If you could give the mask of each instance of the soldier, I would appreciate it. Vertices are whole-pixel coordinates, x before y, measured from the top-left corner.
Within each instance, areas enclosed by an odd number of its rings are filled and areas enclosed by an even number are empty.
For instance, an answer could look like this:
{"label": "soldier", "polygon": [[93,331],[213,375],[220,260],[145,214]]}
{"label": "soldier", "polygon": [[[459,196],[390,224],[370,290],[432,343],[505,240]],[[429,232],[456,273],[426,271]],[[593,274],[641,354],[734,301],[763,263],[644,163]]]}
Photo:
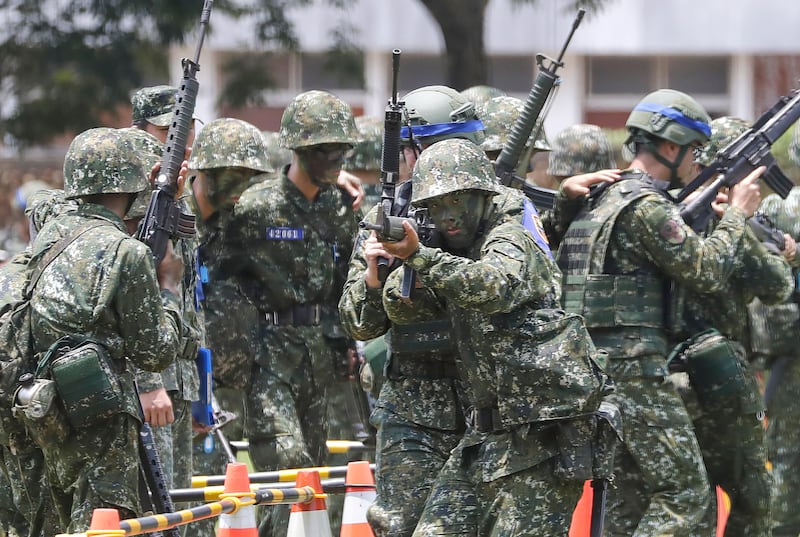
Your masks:
{"label": "soldier", "polygon": [[[368,518],[377,536],[409,537],[418,521],[434,479],[465,431],[463,412],[463,388],[458,379],[455,363],[455,351],[445,310],[439,310],[440,318],[392,325],[392,330],[381,301],[381,283],[377,278],[377,259],[388,255],[372,232],[360,231],[339,306],[343,326],[354,339],[365,341],[386,334],[389,359],[384,371],[386,378],[370,420],[377,429],[376,452],[377,499],[368,510]],[[483,142],[484,134],[471,105],[456,90],[443,86],[427,86],[412,91],[402,98],[408,109],[414,142],[419,146],[412,146],[407,127],[401,135],[402,150],[407,163],[413,166],[419,149],[453,137],[470,139],[474,143]],[[411,181],[406,181],[397,190],[398,204],[408,203]],[[374,222],[378,211],[374,207],[364,220]],[[444,129],[445,133],[429,132],[429,124]],[[365,377],[370,375],[365,365]]]}
{"label": "soldier", "polygon": [[[780,253],[774,245],[769,249],[760,243],[751,230],[747,229],[743,239],[742,263],[732,274],[723,291],[709,294],[686,293],[683,323],[672,336],[674,343],[680,344],[682,339],[705,347],[703,356],[709,356],[713,347],[715,364],[722,373],[719,377],[699,374],[692,363],[684,364],[690,371],[691,386],[687,386],[685,374],[672,375],[692,420],[712,488],[711,503],[702,522],[695,529],[694,534],[712,534],[714,530],[717,516],[714,489],[719,485],[730,498],[730,511],[725,528],[725,535],[770,536],[770,498],[772,482],[767,467],[767,456],[763,420],[765,408],[748,357],[751,342],[747,322],[747,304],[756,296],[767,305],[785,300],[792,290],[793,282],[787,259],[794,258],[796,243],[786,234],[784,251]],[[722,117],[711,122],[711,136],[697,161],[700,166],[710,166],[718,152],[750,127],[746,122],[738,118]],[[739,371],[725,384],[727,388],[722,396],[715,395],[715,390],[732,371]],[[713,326],[726,340],[718,339],[703,333]],[[698,359],[689,352],[683,359],[689,361]]]}
{"label": "soldier", "polygon": [[[225,426],[224,433],[228,440],[241,439],[244,425],[244,393],[249,387],[258,332],[258,310],[241,293],[236,282],[221,269],[234,206],[244,190],[266,178],[274,169],[268,160],[266,143],[256,127],[239,119],[221,118],[210,122],[200,132],[195,140],[189,163],[191,184],[199,245],[198,252],[200,271],[204,274],[202,286],[198,291],[198,299],[203,305],[207,344],[212,352],[214,392],[221,409],[236,415],[235,422]],[[205,475],[220,475],[230,461],[218,439],[213,434],[201,434],[196,438],[193,449],[193,461],[196,472]],[[196,535],[214,537],[214,520],[193,523],[192,528]]]}
{"label": "soldier", "polygon": [[347,173],[356,177],[364,187],[365,193],[365,201],[364,205],[368,210],[372,208],[380,201],[381,191],[380,176],[383,139],[383,122],[380,118],[369,116],[360,116],[355,118],[356,125],[359,134],[359,138],[354,148],[353,154],[347,157],[343,166],[343,174]]}
{"label": "soldier", "polygon": [[[253,463],[260,471],[319,465],[325,460],[327,432],[327,391],[335,374],[334,365],[343,358],[335,354],[347,348],[335,311],[357,228],[358,216],[349,204],[344,204],[342,192],[336,185],[342,164],[357,137],[353,116],[349,106],[334,95],[321,91],[309,91],[296,96],[286,108],[281,121],[280,138],[283,146],[293,151],[292,162],[281,170],[281,174],[247,189],[236,203],[228,242],[229,252],[220,269],[235,279],[244,294],[259,310],[259,334],[251,385],[246,397],[247,431]],[[273,534],[284,532],[288,509],[277,507],[267,512],[275,515]]]}
{"label": "soldier", "polygon": [[[797,343],[797,328],[800,321],[796,283],[794,291],[788,302],[774,306],[756,306],[752,321],[754,328],[754,340],[761,344],[753,349],[762,354],[770,371],[765,393],[765,400],[769,419],[767,432],[768,457],[772,467],[773,486],[772,497],[772,535],[776,537],[796,537],[800,531],[800,513],[797,508],[797,499],[800,494],[800,410],[800,361],[796,359],[800,354]],[[767,195],[759,210],[780,230],[789,234],[795,241],[800,240],[800,188],[794,187],[784,201],[776,194]],[[795,127],[794,136],[789,148],[789,157],[800,166],[800,129]],[[796,281],[800,258],[796,255],[791,262]]]}
{"label": "soldier", "polygon": [[[90,414],[79,425],[71,425],[63,442],[54,437],[42,444],[52,496],[64,530],[74,533],[89,526],[93,508],[114,507],[126,518],[143,514],[139,484],[139,412],[131,371],[127,364],[149,370],[163,369],[175,358],[180,340],[181,306],[178,298],[183,268],[180,260],[169,249],[156,274],[152,254],[146,246],[129,236],[122,219],[138,193],[148,187],[148,173],[127,136],[114,129],[101,128],[84,131],[73,140],[65,158],[64,170],[66,199],[80,200],[78,209],[55,219],[38,234],[32,246],[32,260],[39,259],[54,244],[65,237],[74,239],[47,267],[31,296],[31,321],[34,352],[44,353],[59,339],[66,336],[94,339],[100,346],[96,354],[98,362],[107,360],[107,382],[117,385],[112,400],[119,404],[109,409],[110,417],[91,417],[92,407],[82,409]],[[91,379],[85,377],[79,382],[89,387]]]}
{"label": "soldier", "polygon": [[[556,210],[563,220],[572,220],[556,256],[564,275],[564,309],[584,315],[594,343],[608,353],[616,390],[610,397],[621,410],[625,430],[624,441],[615,458],[615,487],[610,491],[606,535],[689,535],[708,506],[710,490],[699,448],[686,410],[674,387],[666,382],[667,328],[665,324],[664,287],[671,279],[696,293],[720,292],[731,273],[741,262],[747,217],[753,213],[760,199],[756,179],[763,171],[762,167],[733,188],[725,214],[709,238],[700,238],[681,220],[679,208],[665,192],[694,177],[693,155],[710,136],[709,117],[700,105],[688,95],[672,90],[659,90],[646,96],[633,110],[626,123],[635,159],[617,182],[602,186],[582,202],[567,202],[562,194],[576,177],[565,180],[558,194]],[[564,218],[571,211],[577,217]]]}
{"label": "soldier", "polygon": [[[457,363],[472,405],[466,433],[439,474],[414,535],[522,535],[565,536],[585,478],[591,475],[590,452],[591,414],[600,403],[602,376],[592,361],[593,347],[585,331],[560,332],[573,321],[580,324],[580,317],[567,318],[558,308],[560,273],[548,253],[518,219],[508,218],[494,202],[499,193],[492,164],[479,148],[467,141],[455,139],[438,142],[422,153],[413,173],[413,205],[426,208],[443,240],[441,249],[421,245],[412,225],[404,223],[406,237],[400,241],[383,243],[384,249],[415,270],[425,289],[409,303],[399,293],[400,270],[393,272],[383,291],[383,301],[390,319],[402,323],[405,318],[417,318],[420,310],[429,311],[430,305],[445,303],[459,351]],[[543,323],[549,323],[564,339],[533,335]],[[548,380],[559,369],[562,381]]]}
{"label": "soldier", "polygon": [[[162,144],[166,143],[169,127],[172,122],[177,96],[179,91],[176,87],[165,85],[154,86],[142,88],[133,93],[131,97],[132,111],[132,126],[144,131],[156,137]],[[189,138],[186,144],[191,144],[193,140],[194,122],[192,122]]]}
{"label": "soldier", "polygon": [[[136,380],[145,419],[152,427],[153,437],[169,488],[185,488],[191,486],[192,466],[192,401],[198,400],[199,376],[195,361],[199,348],[203,345],[204,332],[195,296],[197,281],[195,242],[190,239],[181,239],[173,243],[176,252],[183,260],[184,272],[180,298],[183,305],[182,341],[177,358],[170,366],[159,373],[136,370]],[[164,147],[158,139],[144,131],[134,128],[122,130],[132,141],[147,170],[161,162]],[[141,220],[145,216],[152,190],[152,186],[139,194],[124,219],[130,233],[134,235]]]}
{"label": "soldier", "polygon": [[492,99],[497,97],[506,96],[506,92],[498,88],[485,85],[476,85],[461,91],[461,95],[466,101],[471,102],[476,110],[480,109],[488,103]]}
{"label": "soldier", "polygon": [[562,130],[554,139],[548,165],[547,172],[555,182],[554,185],[556,189],[564,179],[577,175],[604,169],[613,169],[617,168],[610,142],[606,134],[598,126],[586,124],[577,124]]}

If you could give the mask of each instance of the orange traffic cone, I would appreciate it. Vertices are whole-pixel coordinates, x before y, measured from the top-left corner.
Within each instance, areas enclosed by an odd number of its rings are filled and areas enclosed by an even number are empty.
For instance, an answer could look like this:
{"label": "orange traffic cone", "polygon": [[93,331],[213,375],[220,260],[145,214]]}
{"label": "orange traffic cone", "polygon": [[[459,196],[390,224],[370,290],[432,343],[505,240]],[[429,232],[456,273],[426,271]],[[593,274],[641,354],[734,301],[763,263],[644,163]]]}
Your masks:
{"label": "orange traffic cone", "polygon": [[584,487],[583,493],[573,513],[569,534],[569,537],[589,537],[591,525],[591,512],[593,496],[593,491],[590,481],[586,481]]}
{"label": "orange traffic cone", "polygon": [[348,463],[345,484],[345,496],[341,527],[340,537],[374,537],[374,534],[367,520],[367,509],[376,499],[376,489],[369,461],[355,461]]}
{"label": "orange traffic cone", "polygon": [[112,536],[125,536],[125,531],[120,528],[120,519],[118,511],[112,508],[98,508],[93,510],[90,528],[86,533],[87,537]]}
{"label": "orange traffic cone", "polygon": [[[219,518],[219,526],[217,537],[258,537],[258,531],[254,505],[240,507],[235,513],[221,514]],[[251,492],[247,466],[243,463],[228,463],[226,470],[226,475],[224,485],[224,492],[218,497],[222,499],[232,497],[242,498],[246,497],[251,498],[255,497],[255,493]]]}
{"label": "orange traffic cone", "polygon": [[291,508],[291,512],[288,525],[287,537],[332,537],[331,529],[319,473],[317,470],[302,470],[297,473],[296,488],[311,486],[318,495],[315,499],[308,503],[294,503]]}

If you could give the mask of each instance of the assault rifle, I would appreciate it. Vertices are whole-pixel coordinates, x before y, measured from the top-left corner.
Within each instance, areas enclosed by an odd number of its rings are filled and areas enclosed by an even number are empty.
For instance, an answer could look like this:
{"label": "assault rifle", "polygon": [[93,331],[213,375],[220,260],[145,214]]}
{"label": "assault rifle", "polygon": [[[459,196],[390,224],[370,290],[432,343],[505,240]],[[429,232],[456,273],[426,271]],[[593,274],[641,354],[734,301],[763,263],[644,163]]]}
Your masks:
{"label": "assault rifle", "polygon": [[165,254],[168,240],[172,237],[181,238],[191,238],[195,232],[195,219],[193,215],[182,212],[175,197],[178,189],[177,180],[185,154],[189,133],[192,126],[193,116],[199,85],[195,74],[200,70],[199,59],[214,0],[205,0],[201,15],[201,32],[193,60],[182,58],[183,76],[177,97],[158,176],[147,209],[136,238],[149,246],[158,266]]}
{"label": "assault rifle", "polygon": [[[551,59],[540,53],[535,56],[539,70],[533,86],[525,102],[523,109],[512,128],[507,141],[495,162],[495,172],[502,185],[509,186],[520,185],[523,191],[537,207],[544,210],[553,207],[556,191],[528,184],[524,179],[515,173],[527,142],[537,124],[541,126],[546,115],[545,108],[549,109],[552,100],[554,88],[561,83],[556,71],[564,65],[562,59],[569,44],[585,13],[585,9],[579,9],[571,30],[556,60]],[[545,64],[546,59],[550,64]]]}
{"label": "assault rifle", "polygon": [[711,203],[715,200],[717,192],[724,187],[733,187],[759,166],[766,166],[767,170],[762,177],[766,183],[772,190],[785,199],[794,185],[778,167],[770,151],[771,147],[800,117],[800,90],[793,89],[789,96],[782,96],[774,106],[760,117],[751,128],[746,131],[719,152],[713,162],[707,167],[688,185],[681,190],[676,199],[679,203],[684,201],[689,195],[715,176],[720,175],[695,198],[682,208],[681,215],[686,223],[698,232],[705,230],[713,214]]}

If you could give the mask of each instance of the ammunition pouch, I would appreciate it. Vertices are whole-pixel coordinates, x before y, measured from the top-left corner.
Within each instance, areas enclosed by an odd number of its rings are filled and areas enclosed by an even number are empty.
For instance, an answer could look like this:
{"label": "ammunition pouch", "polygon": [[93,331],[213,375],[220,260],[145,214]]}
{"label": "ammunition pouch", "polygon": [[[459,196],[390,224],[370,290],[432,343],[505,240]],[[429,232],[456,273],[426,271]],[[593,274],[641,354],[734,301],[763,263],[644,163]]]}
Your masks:
{"label": "ammunition pouch", "polygon": [[67,336],[55,342],[41,359],[37,368],[37,377],[42,377],[42,372],[47,371],[55,384],[68,420],[74,428],[80,428],[96,424],[98,420],[106,419],[125,410],[125,396],[116,371],[111,359],[103,345],[92,339],[79,336]]}
{"label": "ammunition pouch", "polygon": [[28,380],[15,392],[13,413],[24,425],[31,439],[41,448],[55,447],[63,443],[67,438],[71,430],[54,381],[45,379],[33,379],[32,374]]}
{"label": "ammunition pouch", "polygon": [[754,378],[746,372],[743,353],[737,351],[736,345],[723,336],[715,329],[709,329],[694,336],[676,346],[668,357],[670,371],[686,370],[692,386],[702,407],[708,410],[733,409],[745,414],[756,413],[763,413],[765,409]]}

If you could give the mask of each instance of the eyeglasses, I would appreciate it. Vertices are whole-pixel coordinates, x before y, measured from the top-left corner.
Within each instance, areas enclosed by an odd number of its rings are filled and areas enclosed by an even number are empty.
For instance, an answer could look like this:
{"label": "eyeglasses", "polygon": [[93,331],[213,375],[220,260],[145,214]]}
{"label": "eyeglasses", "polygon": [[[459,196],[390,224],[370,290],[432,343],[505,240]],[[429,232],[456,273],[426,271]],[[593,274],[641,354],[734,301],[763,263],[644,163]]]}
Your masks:
{"label": "eyeglasses", "polygon": [[307,151],[325,159],[330,163],[339,162],[354,155],[354,149],[350,145],[344,144],[322,144],[313,146],[307,148]]}

